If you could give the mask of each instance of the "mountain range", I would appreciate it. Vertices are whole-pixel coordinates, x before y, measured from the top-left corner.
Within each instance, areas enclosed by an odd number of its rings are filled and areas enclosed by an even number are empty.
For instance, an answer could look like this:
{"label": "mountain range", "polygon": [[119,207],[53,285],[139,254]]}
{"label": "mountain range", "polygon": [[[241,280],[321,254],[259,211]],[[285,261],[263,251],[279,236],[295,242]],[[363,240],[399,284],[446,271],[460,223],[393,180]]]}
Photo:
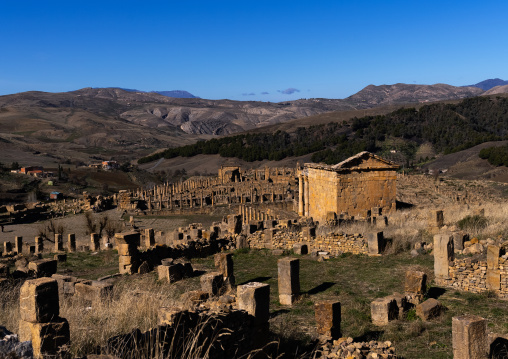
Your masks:
{"label": "mountain range", "polygon": [[[28,162],[39,161],[60,162],[66,158],[86,162],[90,157],[113,158],[128,160],[143,156],[159,149],[193,143],[200,139],[257,129],[261,131],[267,126],[287,123],[291,127],[291,121],[334,112],[347,113],[346,119],[363,116],[367,110],[372,115],[386,113],[386,106],[399,107],[409,104],[421,104],[438,101],[453,101],[488,93],[478,87],[457,87],[445,84],[421,85],[396,84],[378,86],[370,85],[357,93],[344,99],[304,99],[276,103],[253,101],[209,100],[196,97],[188,98],[165,96],[172,91],[147,92],[114,88],[86,88],[72,92],[52,93],[34,91],[0,96],[0,147],[5,163],[14,160]],[[508,88],[494,87],[488,91],[507,92]]]}

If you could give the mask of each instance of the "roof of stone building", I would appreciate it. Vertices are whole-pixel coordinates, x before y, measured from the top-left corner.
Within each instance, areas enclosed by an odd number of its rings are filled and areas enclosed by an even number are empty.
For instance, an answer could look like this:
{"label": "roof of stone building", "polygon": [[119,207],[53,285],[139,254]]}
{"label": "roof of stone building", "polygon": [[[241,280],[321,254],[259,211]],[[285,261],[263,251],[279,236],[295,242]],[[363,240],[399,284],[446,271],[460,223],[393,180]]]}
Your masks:
{"label": "roof of stone building", "polygon": [[[364,151],[352,156],[341,162],[330,166],[321,164],[313,163],[305,163],[304,167],[322,169],[331,171],[352,170],[362,170],[385,169],[396,170],[400,167],[398,165],[392,162],[382,158],[367,151]],[[370,160],[371,163],[366,163]]]}

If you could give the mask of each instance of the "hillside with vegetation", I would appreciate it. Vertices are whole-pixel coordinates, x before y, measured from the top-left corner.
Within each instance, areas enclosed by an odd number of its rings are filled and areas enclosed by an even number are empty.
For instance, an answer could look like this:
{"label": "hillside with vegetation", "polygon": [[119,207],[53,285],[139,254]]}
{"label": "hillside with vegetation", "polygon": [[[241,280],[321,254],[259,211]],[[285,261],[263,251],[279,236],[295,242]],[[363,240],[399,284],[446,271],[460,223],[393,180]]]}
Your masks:
{"label": "hillside with vegetation", "polygon": [[249,133],[198,142],[191,145],[173,148],[142,158],[137,162],[145,163],[162,158],[173,158],[178,156],[191,157],[200,154],[218,154],[224,157],[235,157],[246,161],[269,160],[280,160],[287,157],[303,155],[313,153],[312,161],[330,164],[337,163],[346,158],[361,151],[381,153],[388,151],[400,152],[406,161],[421,160],[415,156],[418,146],[424,143],[430,143],[438,153],[448,154],[466,149],[487,141],[496,141],[508,138],[508,129],[505,124],[508,113],[508,97],[496,96],[494,97],[477,97],[465,99],[455,104],[440,103],[408,108],[402,108],[385,115],[354,117],[352,121],[334,122],[306,127],[299,127],[294,132],[278,131],[271,133]]}

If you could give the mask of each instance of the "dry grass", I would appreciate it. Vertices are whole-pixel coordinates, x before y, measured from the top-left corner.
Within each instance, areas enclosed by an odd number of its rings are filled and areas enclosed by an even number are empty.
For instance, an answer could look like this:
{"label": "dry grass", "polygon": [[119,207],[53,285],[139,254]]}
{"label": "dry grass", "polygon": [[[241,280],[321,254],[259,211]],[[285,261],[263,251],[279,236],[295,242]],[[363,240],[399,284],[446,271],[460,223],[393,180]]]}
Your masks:
{"label": "dry grass", "polygon": [[140,277],[124,278],[116,283],[111,297],[106,300],[98,300],[90,304],[71,297],[61,300],[60,315],[69,321],[71,334],[71,350],[73,354],[78,356],[88,353],[98,345],[104,344],[108,338],[131,331],[135,328],[145,331],[157,325],[157,314],[160,307],[173,306],[177,304],[181,293],[192,289],[196,285],[195,281],[183,281],[170,286],[157,281],[154,272],[150,275]]}
{"label": "dry grass", "polygon": [[20,283],[11,282],[9,287],[4,287],[0,288],[0,325],[4,326],[9,330],[15,333],[18,333],[20,313],[19,310],[19,297],[21,285]]}

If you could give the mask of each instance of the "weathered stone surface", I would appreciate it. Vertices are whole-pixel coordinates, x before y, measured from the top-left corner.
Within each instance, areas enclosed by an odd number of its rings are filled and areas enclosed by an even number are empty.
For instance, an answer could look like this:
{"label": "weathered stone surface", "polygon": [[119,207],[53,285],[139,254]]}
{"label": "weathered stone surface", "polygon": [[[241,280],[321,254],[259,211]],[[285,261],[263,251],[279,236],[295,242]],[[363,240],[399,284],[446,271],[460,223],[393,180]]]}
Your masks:
{"label": "weathered stone surface", "polygon": [[50,277],[57,272],[57,260],[51,259],[42,259],[38,260],[32,261],[28,263],[28,269],[34,273],[35,277],[39,278],[44,277]]}
{"label": "weathered stone surface", "polygon": [[55,234],[55,238],[54,247],[55,252],[63,251],[63,243],[62,234]]}
{"label": "weathered stone surface", "polygon": [[148,262],[146,261],[145,261],[139,266],[138,270],[138,274],[146,274],[150,272],[150,266]]}
{"label": "weathered stone surface", "polygon": [[100,239],[98,234],[96,233],[91,233],[90,236],[90,250],[95,252],[100,250]]}
{"label": "weathered stone surface", "polygon": [[49,322],[43,323],[33,323],[22,320],[20,322],[20,331],[19,336],[21,341],[31,340],[33,349],[34,358],[43,358],[54,357],[61,346],[69,344],[70,340],[70,336],[69,325],[66,319],[58,317]]}
{"label": "weathered stone surface", "polygon": [[20,289],[20,314],[23,321],[34,323],[43,322],[48,322],[59,316],[59,306],[58,285],[56,280],[51,278],[38,278],[40,279],[27,280]]}
{"label": "weathered stone surface", "polygon": [[434,236],[434,272],[437,279],[442,278],[449,278],[449,262],[453,261],[454,257],[453,238],[450,234],[438,234]]}
{"label": "weathered stone surface", "polygon": [[300,285],[299,270],[300,266],[299,259],[291,258],[287,257],[278,260],[278,280],[279,302],[283,305],[287,305],[291,306],[297,298],[300,292]]}
{"label": "weathered stone surface", "polygon": [[255,323],[259,325],[268,322],[269,316],[270,292],[270,285],[257,282],[251,282],[237,287],[237,297],[238,309],[244,310],[246,311],[255,318]]}
{"label": "weathered stone surface", "polygon": [[373,324],[380,326],[386,325],[390,321],[398,319],[399,314],[399,310],[396,301],[392,296],[390,296],[383,298],[379,298],[375,300],[371,303],[371,316]]}
{"label": "weathered stone surface", "polygon": [[65,253],[58,253],[54,255],[54,260],[55,260],[59,263],[66,262],[67,260],[67,254]]}
{"label": "weathered stone surface", "polygon": [[155,245],[155,238],[154,229],[152,228],[147,228],[149,229],[145,229],[145,235],[144,240],[145,238],[145,247],[148,248],[149,248]]}
{"label": "weathered stone surface", "polygon": [[454,359],[486,359],[488,356],[488,347],[487,324],[486,320],[478,316],[468,315],[453,317],[452,320],[452,334],[453,356]]}
{"label": "weathered stone surface", "polygon": [[164,280],[169,282],[167,283],[173,283],[177,281],[182,280],[185,276],[185,266],[180,263],[176,263],[168,265],[161,265],[157,267],[158,276],[159,280]]}
{"label": "weathered stone surface", "polygon": [[488,245],[487,248],[487,270],[495,270],[499,269],[499,267],[500,247],[495,245]]}
{"label": "weathered stone surface", "polygon": [[238,235],[236,239],[236,249],[238,249],[249,248],[249,245],[247,239],[244,235]]}
{"label": "weathered stone surface", "polygon": [[307,174],[304,189],[305,194],[302,199],[306,202],[306,215],[311,216],[320,222],[325,223],[327,212],[332,211],[336,213],[346,212],[350,215],[356,216],[360,215],[364,216],[372,207],[379,207],[387,213],[395,209],[396,193],[396,170],[398,166],[367,152],[362,152],[334,166],[326,166],[310,163],[305,165],[305,170]]}
{"label": "weathered stone surface", "polygon": [[203,291],[207,293],[212,296],[220,295],[221,294],[224,283],[223,277],[222,273],[218,272],[213,272],[203,275],[200,279],[202,292]]}
{"label": "weathered stone surface", "polygon": [[4,244],[4,249],[3,253],[6,254],[12,252],[12,243],[8,241],[5,241]]}
{"label": "weathered stone surface", "polygon": [[158,325],[163,325],[178,326],[180,321],[181,316],[185,316],[188,311],[182,309],[177,307],[160,307],[158,311]]}
{"label": "weathered stone surface", "polygon": [[19,236],[17,236],[16,235],[14,244],[15,246],[14,251],[19,254],[23,253],[23,237]]}
{"label": "weathered stone surface", "polygon": [[305,255],[309,253],[308,246],[307,244],[303,243],[297,243],[293,245],[293,250],[295,254],[300,255]]}
{"label": "weathered stone surface", "polygon": [[385,242],[383,232],[372,232],[367,234],[368,245],[369,255],[375,255],[379,254],[383,251],[385,246]]}
{"label": "weathered stone surface", "polygon": [[43,238],[39,236],[36,236],[35,239],[35,253],[37,254],[42,253],[44,249]]}
{"label": "weathered stone surface", "polygon": [[137,232],[122,232],[120,233],[116,233],[115,236],[115,240],[117,244],[117,245],[121,243],[126,244],[131,244],[135,246],[136,248],[139,246],[140,242],[140,234]]}
{"label": "weathered stone surface", "polygon": [[408,293],[419,294],[423,295],[426,291],[427,275],[423,272],[419,271],[415,271],[409,270],[411,271],[406,271],[405,284],[405,291]]}
{"label": "weathered stone surface", "polygon": [[180,304],[181,302],[184,307],[193,307],[205,301],[209,298],[209,293],[203,291],[197,290],[193,290],[195,291],[189,291],[182,294],[180,298]]}
{"label": "weathered stone surface", "polygon": [[501,289],[501,277],[500,270],[498,269],[490,269],[492,270],[487,270],[486,281],[486,285],[489,290],[493,290],[498,291]]}
{"label": "weathered stone surface", "polygon": [[223,274],[224,277],[229,277],[234,275],[234,267],[232,255],[231,253],[217,253],[214,257],[214,261],[216,269]]}
{"label": "weathered stone surface", "polygon": [[92,281],[92,284],[80,283],[75,283],[75,296],[88,301],[103,300],[109,296],[112,292],[113,288],[113,284],[108,282],[98,281]]}
{"label": "weathered stone surface", "polygon": [[320,301],[315,303],[315,317],[317,328],[317,333],[331,338],[336,339],[340,337],[341,325],[341,307],[340,302],[336,301]]}
{"label": "weathered stone surface", "polygon": [[75,277],[64,275],[57,274],[53,274],[51,278],[56,280],[58,284],[59,296],[60,298],[64,296],[65,295],[74,295],[75,290],[74,287],[78,279]]}
{"label": "weathered stone surface", "polygon": [[456,251],[465,249],[464,248],[464,242],[468,240],[469,236],[465,233],[461,231],[457,232],[454,232],[453,234],[454,246],[454,250]]}
{"label": "weathered stone surface", "polygon": [[76,243],[75,234],[73,233],[69,234],[68,233],[68,237],[67,248],[68,252],[76,252]]}
{"label": "weathered stone surface", "polygon": [[442,306],[440,302],[434,298],[430,298],[422,303],[418,304],[415,308],[417,316],[424,321],[426,321],[439,316],[442,310]]}

